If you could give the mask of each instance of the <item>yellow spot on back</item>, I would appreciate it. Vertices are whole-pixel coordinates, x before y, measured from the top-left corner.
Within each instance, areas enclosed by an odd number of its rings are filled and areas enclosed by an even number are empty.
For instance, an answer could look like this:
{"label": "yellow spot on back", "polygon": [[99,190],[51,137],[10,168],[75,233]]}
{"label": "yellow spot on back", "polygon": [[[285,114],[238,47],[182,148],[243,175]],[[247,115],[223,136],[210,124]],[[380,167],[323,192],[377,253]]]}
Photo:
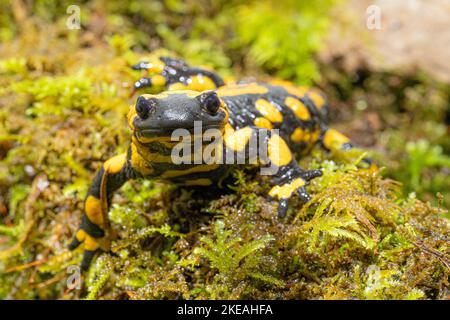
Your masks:
{"label": "yellow spot on back", "polygon": [[280,111],[272,104],[268,101],[264,99],[259,99],[255,102],[255,106],[258,111],[267,119],[272,122],[282,122],[283,118],[283,117]]}
{"label": "yellow spot on back", "polygon": [[181,88],[176,90],[165,91],[157,94],[146,94],[140,95],[146,99],[154,98],[158,99],[162,99],[166,98],[171,95],[184,94],[188,96],[189,97],[195,97],[199,95],[200,93],[199,91],[191,90],[187,89],[183,84],[184,87]]}
{"label": "yellow spot on back", "polygon": [[124,153],[119,155],[118,155],[107,160],[104,164],[104,169],[109,173],[116,173],[120,171],[122,169],[126,162],[126,153]]}
{"label": "yellow spot on back", "polygon": [[264,94],[268,92],[268,90],[266,87],[259,85],[255,83],[252,83],[248,84],[241,84],[229,85],[221,87],[216,91],[217,93],[220,97],[227,96],[235,96],[247,94]]}
{"label": "yellow spot on back", "polygon": [[193,76],[188,79],[186,84],[179,82],[173,84],[169,86],[169,90],[173,91],[174,90],[191,90],[198,91],[211,90],[216,88],[216,86],[214,82],[208,77],[204,75],[198,74],[200,75]]}
{"label": "yellow spot on back", "polygon": [[267,119],[262,117],[257,117],[254,121],[254,125],[258,127],[267,129],[271,129],[273,128],[273,124]]}
{"label": "yellow spot on back", "polygon": [[279,167],[284,166],[290,163],[292,159],[292,154],[289,148],[284,140],[278,135],[273,135],[270,139],[268,143],[268,152],[270,161],[275,165]]}
{"label": "yellow spot on back", "polygon": [[292,134],[291,134],[290,138],[294,143],[298,143],[305,140],[306,136],[307,136],[308,132],[306,132],[301,128],[296,128]]}
{"label": "yellow spot on back", "polygon": [[294,84],[290,81],[280,79],[276,79],[270,78],[267,81],[268,83],[273,85],[286,87],[287,86],[294,86]]}
{"label": "yellow spot on back", "polygon": [[308,96],[313,102],[318,109],[321,109],[325,104],[325,100],[323,96],[317,92],[315,91],[309,91],[308,94]]}
{"label": "yellow spot on back", "polygon": [[232,126],[228,126],[225,130],[224,136],[224,140],[226,144],[226,146],[234,151],[240,151],[244,150],[248,142],[249,141],[253,131],[254,130],[249,127],[245,127],[236,131],[230,127]]}
{"label": "yellow spot on back", "polygon": [[158,58],[152,57],[154,58],[149,59],[147,71],[153,73],[159,73],[163,72],[165,65],[165,63]]}
{"label": "yellow spot on back", "polygon": [[304,86],[285,86],[284,88],[289,94],[294,95],[299,97],[303,97],[308,91],[308,87]]}
{"label": "yellow spot on back", "polygon": [[306,106],[299,100],[292,97],[287,97],[284,102],[295,114],[299,119],[304,120],[308,120],[310,119],[310,115],[308,110]]}
{"label": "yellow spot on back", "polygon": [[279,199],[287,199],[291,197],[292,193],[293,193],[299,188],[305,185],[305,181],[301,178],[297,178],[290,183],[282,185],[283,186],[275,186],[270,190],[269,195],[272,197]]}

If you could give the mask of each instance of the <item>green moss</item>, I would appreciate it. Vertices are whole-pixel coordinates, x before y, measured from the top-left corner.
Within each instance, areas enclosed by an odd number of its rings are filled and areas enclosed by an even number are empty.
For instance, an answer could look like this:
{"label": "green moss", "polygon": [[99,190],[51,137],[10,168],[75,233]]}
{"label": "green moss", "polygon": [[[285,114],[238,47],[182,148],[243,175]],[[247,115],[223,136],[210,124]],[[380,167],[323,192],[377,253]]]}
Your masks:
{"label": "green moss", "polygon": [[[64,3],[49,11],[49,2],[36,2],[36,25],[20,35],[10,7],[0,12],[0,39],[5,40],[4,57],[0,62],[0,253],[0,298],[45,299],[178,299],[443,299],[448,295],[450,266],[448,251],[450,226],[446,209],[449,187],[447,181],[448,145],[442,121],[449,90],[422,78],[409,92],[388,83],[410,83],[409,75],[398,75],[401,81],[386,81],[392,76],[374,72],[361,88],[346,77],[334,83],[327,66],[321,66],[325,87],[332,101],[343,102],[351,108],[354,101],[370,99],[386,128],[377,138],[386,155],[373,154],[387,169],[365,168],[361,161],[366,155],[357,150],[352,154],[327,154],[317,148],[300,162],[304,168],[324,168],[324,175],[312,181],[308,188],[314,199],[306,205],[293,198],[286,219],[276,218],[276,204],[268,200],[269,181],[251,168],[239,168],[216,190],[178,189],[173,186],[149,181],[130,181],[114,197],[110,217],[118,236],[113,242],[113,254],[101,254],[84,277],[81,290],[67,288],[68,266],[79,266],[82,251],[68,252],[67,245],[79,224],[83,208],[83,200],[93,174],[108,157],[126,150],[129,137],[125,115],[134,98],[130,97],[131,86],[138,76],[127,68],[141,57],[137,52],[164,47],[175,51],[197,64],[210,64],[226,75],[278,73],[287,78],[310,80],[317,72],[316,65],[311,59],[326,28],[328,18],[314,19],[322,13],[314,6],[288,1],[284,4],[308,19],[306,25],[299,25],[298,19],[279,19],[281,12],[269,10],[272,2],[254,2],[247,4],[231,1],[220,1],[208,8],[209,15],[198,17],[205,9],[190,1],[151,2],[131,1],[129,5],[119,1],[107,1],[105,29],[101,36],[88,24],[93,8],[85,4],[86,19],[81,31],[67,31],[64,26]],[[294,30],[276,53],[264,49],[272,46],[279,35],[258,26],[271,17],[276,31]],[[353,128],[340,113],[332,115],[336,126]],[[48,36],[43,44],[38,32],[39,24],[46,25]],[[297,50],[306,33],[313,35],[311,41]],[[359,122],[364,113],[357,108],[355,118]],[[292,44],[298,53],[291,58]],[[423,101],[429,102],[430,107],[423,110]],[[370,134],[353,134],[357,139]]]}

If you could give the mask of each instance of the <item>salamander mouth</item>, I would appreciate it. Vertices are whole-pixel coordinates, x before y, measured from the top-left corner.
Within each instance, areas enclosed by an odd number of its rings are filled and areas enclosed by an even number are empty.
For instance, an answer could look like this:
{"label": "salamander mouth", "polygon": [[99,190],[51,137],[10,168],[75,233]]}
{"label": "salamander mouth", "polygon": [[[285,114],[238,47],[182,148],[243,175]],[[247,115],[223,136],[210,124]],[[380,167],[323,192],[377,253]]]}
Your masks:
{"label": "salamander mouth", "polygon": [[[135,132],[138,137],[150,137],[167,136],[171,136],[175,130],[183,129],[188,131],[190,134],[194,134],[196,130],[200,130],[198,128],[192,127],[188,128],[172,127],[174,128],[152,128],[140,129],[136,129]],[[216,129],[222,131],[223,127],[223,125],[211,125],[207,126],[202,126],[201,128],[203,133],[207,130],[212,129]]]}

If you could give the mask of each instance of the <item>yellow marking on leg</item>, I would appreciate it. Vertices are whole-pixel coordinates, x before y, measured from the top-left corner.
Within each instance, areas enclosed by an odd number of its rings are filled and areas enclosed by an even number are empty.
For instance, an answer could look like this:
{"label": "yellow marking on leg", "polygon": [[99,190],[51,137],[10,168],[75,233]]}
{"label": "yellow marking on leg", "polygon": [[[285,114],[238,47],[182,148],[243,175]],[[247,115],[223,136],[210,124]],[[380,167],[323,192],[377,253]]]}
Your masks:
{"label": "yellow marking on leg", "polygon": [[255,102],[255,106],[258,111],[266,118],[270,121],[273,122],[282,122],[283,118],[283,117],[280,111],[272,104],[268,101],[264,99],[259,99]]}
{"label": "yellow marking on leg", "polygon": [[273,128],[273,124],[267,119],[262,117],[257,117],[254,121],[254,125],[261,128],[269,129],[269,130]]}
{"label": "yellow marking on leg", "polygon": [[284,102],[295,114],[299,119],[304,120],[310,120],[310,114],[306,106],[299,100],[292,97],[287,97]]}
{"label": "yellow marking on leg", "polygon": [[84,249],[86,250],[93,251],[97,250],[100,246],[96,239],[88,235],[85,231],[80,229],[80,230],[77,231],[76,236],[77,240],[84,243]]}
{"label": "yellow marking on leg", "polygon": [[85,238],[84,245],[84,249],[86,250],[93,251],[97,250],[100,246],[98,242],[95,239],[95,238],[89,236]]}
{"label": "yellow marking on leg", "polygon": [[325,100],[323,96],[319,93],[315,91],[309,91],[308,93],[308,97],[312,100],[317,109],[321,109],[325,104]]}
{"label": "yellow marking on leg", "polygon": [[344,144],[350,142],[350,139],[341,133],[334,129],[328,129],[325,133],[323,139],[323,143],[326,148],[330,150],[333,149],[338,149]]}
{"label": "yellow marking on leg", "polygon": [[187,186],[208,186],[212,184],[212,182],[210,179],[204,178],[200,178],[198,179],[188,180],[183,183]]}
{"label": "yellow marking on leg", "polygon": [[226,146],[234,151],[240,151],[244,150],[250,139],[253,132],[253,131],[254,130],[249,127],[245,127],[236,131],[235,132],[233,128],[227,127],[224,134],[224,139]]}
{"label": "yellow marking on leg", "polygon": [[274,135],[269,139],[268,146],[268,153],[270,161],[275,165],[279,167],[284,166],[290,163],[292,159],[292,155],[291,151],[284,140],[278,135]]}
{"label": "yellow marking on leg", "polygon": [[103,166],[105,170],[109,173],[116,173],[120,171],[124,166],[126,163],[127,158],[126,157],[126,152],[122,154],[118,155],[109,159],[105,162]]}
{"label": "yellow marking on leg", "polygon": [[259,85],[255,83],[252,83],[248,84],[240,84],[232,85],[221,87],[216,91],[217,93],[220,97],[227,96],[237,96],[247,94],[264,94],[268,92],[268,90],[266,87]]}
{"label": "yellow marking on leg", "polygon": [[170,178],[182,176],[194,173],[202,172],[206,172],[214,170],[218,168],[220,164],[205,164],[203,165],[197,165],[188,169],[184,170],[168,170],[163,173],[162,173],[161,177],[166,178]]}
{"label": "yellow marking on leg", "polygon": [[80,229],[76,232],[75,238],[76,236],[76,239],[80,242],[84,241],[84,240],[86,236],[86,232],[84,230]]}
{"label": "yellow marking on leg", "polygon": [[283,185],[281,186],[275,186],[270,190],[269,195],[272,197],[279,199],[287,199],[291,197],[292,193],[293,193],[299,188],[305,185],[305,181],[301,178],[297,178],[291,182]]}
{"label": "yellow marking on leg", "polygon": [[87,216],[91,222],[98,226],[102,228],[104,224],[104,219],[102,211],[102,205],[101,200],[91,195],[89,195],[86,200],[85,203],[85,211]]}

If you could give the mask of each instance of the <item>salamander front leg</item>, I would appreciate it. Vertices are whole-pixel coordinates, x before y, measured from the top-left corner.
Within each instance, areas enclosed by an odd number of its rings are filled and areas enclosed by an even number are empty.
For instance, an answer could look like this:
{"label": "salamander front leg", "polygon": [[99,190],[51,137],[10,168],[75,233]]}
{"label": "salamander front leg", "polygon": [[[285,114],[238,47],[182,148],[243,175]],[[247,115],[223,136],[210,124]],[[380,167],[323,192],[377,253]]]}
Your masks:
{"label": "salamander front leg", "polygon": [[269,192],[269,196],[278,200],[279,201],[278,212],[278,217],[284,217],[287,211],[289,199],[296,194],[305,203],[309,201],[311,197],[305,188],[309,181],[317,177],[322,176],[322,171],[317,169],[315,170],[305,170],[300,167],[296,161],[295,158],[284,140],[279,135],[272,135],[268,141],[268,157],[275,173],[272,178],[275,185]]}
{"label": "salamander front leg", "polygon": [[123,185],[131,176],[131,167],[127,159],[126,153],[108,159],[97,173],[90,188],[89,188],[85,202],[85,211],[79,228],[69,246],[70,251],[76,249],[79,245],[83,244],[84,248],[83,260],[81,266],[83,270],[87,270],[96,253],[100,251],[109,251],[111,237],[109,220],[108,219],[108,209],[113,193]]}
{"label": "salamander front leg", "polygon": [[[269,130],[256,127],[245,127],[238,130],[226,130],[224,136],[227,148],[227,152],[246,152],[245,159],[252,159],[255,154],[255,147],[257,150],[257,157],[258,163],[261,167],[261,174],[266,175],[270,175],[275,186],[269,191],[269,196],[279,201],[278,212],[278,217],[284,217],[287,211],[289,199],[294,195],[298,195],[303,202],[309,201],[310,197],[305,187],[311,179],[322,175],[322,170],[304,170],[299,166],[285,141],[277,134]],[[251,141],[257,141],[257,143],[252,145]]]}

